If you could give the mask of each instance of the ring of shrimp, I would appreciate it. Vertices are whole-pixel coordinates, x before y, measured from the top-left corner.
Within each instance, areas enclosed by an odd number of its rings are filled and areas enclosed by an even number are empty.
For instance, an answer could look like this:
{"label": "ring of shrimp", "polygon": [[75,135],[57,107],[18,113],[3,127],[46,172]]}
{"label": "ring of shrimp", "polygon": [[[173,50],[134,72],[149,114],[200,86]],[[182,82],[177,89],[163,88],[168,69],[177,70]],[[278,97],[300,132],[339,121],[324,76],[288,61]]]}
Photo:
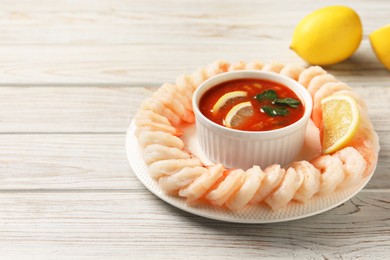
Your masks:
{"label": "ring of shrimp", "polygon": [[[190,75],[184,75],[177,78],[174,84],[165,83],[155,93],[152,97],[144,101],[135,117],[136,135],[139,143],[143,150],[143,157],[148,167],[149,174],[158,181],[161,188],[171,195],[185,197],[188,203],[193,203],[199,200],[205,201],[217,207],[222,206],[234,211],[239,210],[249,205],[262,203],[269,206],[273,210],[279,210],[292,201],[304,203],[314,196],[321,196],[337,189],[346,188],[356,184],[368,174],[372,173],[378,159],[379,145],[378,137],[367,115],[367,107],[361,97],[346,84],[339,81],[319,66],[314,66],[307,68],[295,65],[286,65],[274,62],[266,64],[256,61],[248,63],[241,62],[230,64],[222,60],[218,60]],[[199,158],[185,151],[185,144],[180,138],[184,131],[180,129],[181,123],[194,123],[194,118],[191,101],[194,90],[205,80],[215,75],[230,71],[247,69],[268,71],[284,75],[297,81],[307,88],[313,99],[313,108],[311,119],[318,128],[322,122],[321,99],[330,95],[346,94],[357,100],[362,119],[358,132],[348,146],[331,155],[321,155],[310,162],[306,161],[293,162],[289,167],[285,169],[276,164],[263,169],[255,165],[247,170],[237,169],[231,170],[218,163],[207,167],[202,164]]]}

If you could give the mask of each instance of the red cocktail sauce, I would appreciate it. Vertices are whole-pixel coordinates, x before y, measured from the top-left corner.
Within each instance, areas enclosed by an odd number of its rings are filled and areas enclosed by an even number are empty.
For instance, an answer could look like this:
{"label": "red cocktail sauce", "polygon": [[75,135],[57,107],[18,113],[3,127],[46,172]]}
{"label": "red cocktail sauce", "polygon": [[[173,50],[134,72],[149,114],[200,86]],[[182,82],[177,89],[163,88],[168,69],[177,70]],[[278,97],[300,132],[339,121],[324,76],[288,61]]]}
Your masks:
{"label": "red cocktail sauce", "polygon": [[[305,109],[303,103],[294,92],[286,86],[270,81],[258,79],[241,79],[224,82],[213,87],[204,93],[200,100],[199,107],[202,114],[212,121],[226,127],[226,117],[230,110],[236,105],[243,102],[250,101],[253,111],[250,116],[240,117],[238,125],[230,128],[247,131],[268,131],[284,127],[292,124],[302,118]],[[294,108],[284,104],[275,104],[275,100],[263,98],[259,100],[256,96],[263,93],[268,90],[275,90],[278,99],[293,98],[301,103]],[[248,94],[244,97],[238,97],[230,99],[216,112],[213,111],[213,107],[220,98],[225,94],[234,91],[244,91]],[[264,107],[275,109],[285,109],[289,111],[284,115],[269,115],[264,111]]]}

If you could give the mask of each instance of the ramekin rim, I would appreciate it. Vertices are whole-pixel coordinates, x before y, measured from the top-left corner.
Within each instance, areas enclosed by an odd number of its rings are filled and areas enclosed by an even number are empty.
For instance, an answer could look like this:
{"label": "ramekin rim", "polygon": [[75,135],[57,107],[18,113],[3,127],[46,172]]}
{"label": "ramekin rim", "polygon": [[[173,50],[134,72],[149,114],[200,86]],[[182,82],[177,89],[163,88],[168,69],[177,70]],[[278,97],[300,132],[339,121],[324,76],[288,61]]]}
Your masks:
{"label": "ramekin rim", "polygon": [[[198,115],[200,119],[211,127],[217,128],[218,130],[223,132],[227,135],[231,134],[236,135],[242,135],[254,137],[263,136],[263,137],[279,135],[284,136],[296,131],[303,125],[306,125],[310,118],[312,111],[313,105],[311,96],[305,87],[297,81],[279,73],[256,70],[240,70],[236,71],[225,72],[211,77],[200,84],[194,92],[192,100],[193,110],[197,118]],[[204,87],[208,85],[212,81],[233,75],[233,78],[229,78],[216,83],[208,87],[211,88],[220,83],[245,77],[234,77],[234,75],[239,75],[242,74],[247,74],[251,75],[255,74],[260,75],[267,75],[270,77],[280,78],[280,81],[286,81],[295,86],[296,88],[301,89],[302,93],[298,93],[293,89],[291,90],[300,97],[304,103],[305,109],[304,115],[297,121],[287,126],[273,130],[261,131],[250,131],[234,129],[217,124],[209,119],[200,112],[199,106],[197,101],[197,97]],[[264,79],[266,80],[273,81],[282,84],[291,89],[292,88],[288,85],[272,79]],[[248,75],[246,78],[251,78]],[[260,76],[258,79],[262,79]]]}

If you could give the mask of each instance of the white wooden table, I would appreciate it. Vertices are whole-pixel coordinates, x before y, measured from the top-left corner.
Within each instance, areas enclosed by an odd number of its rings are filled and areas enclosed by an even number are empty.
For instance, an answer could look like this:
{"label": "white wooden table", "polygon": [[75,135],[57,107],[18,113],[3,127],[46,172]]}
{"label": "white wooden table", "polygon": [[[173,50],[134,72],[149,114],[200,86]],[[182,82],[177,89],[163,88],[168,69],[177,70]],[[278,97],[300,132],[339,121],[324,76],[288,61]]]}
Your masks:
{"label": "white wooden table", "polygon": [[101,259],[114,258],[211,259],[258,258],[333,259],[346,258],[383,259],[390,254],[390,101],[390,74],[375,58],[368,41],[368,33],[390,22],[390,1],[341,1],[346,5],[353,7],[360,15],[364,25],[364,39],[357,53],[351,59],[326,69],[340,79],[348,83],[367,101],[371,118],[380,137],[381,150],[376,172],[366,188],[351,200],[328,212],[305,219],[275,224],[249,225],[218,222],[189,214],[166,204],[152,194],[140,183],[131,170],[125,154],[125,135],[128,126],[142,100],[164,82],[170,82],[183,73],[190,73],[199,67],[219,58],[232,62],[258,59],[267,62],[274,60],[286,63],[306,64],[288,48],[294,27],[304,15],[322,6],[334,4],[340,1],[240,1],[236,0],[214,1],[158,1],[92,0],[70,1],[33,0],[29,1],[0,0],[0,259],[40,258],[60,259],[86,258]]}

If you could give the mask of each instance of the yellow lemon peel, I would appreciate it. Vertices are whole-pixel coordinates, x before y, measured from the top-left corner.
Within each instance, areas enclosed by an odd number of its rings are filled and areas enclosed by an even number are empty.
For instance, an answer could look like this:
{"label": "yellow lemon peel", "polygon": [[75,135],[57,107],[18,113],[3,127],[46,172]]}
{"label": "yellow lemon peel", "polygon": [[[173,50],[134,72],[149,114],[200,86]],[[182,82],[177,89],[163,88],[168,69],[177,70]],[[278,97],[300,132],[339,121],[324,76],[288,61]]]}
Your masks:
{"label": "yellow lemon peel", "polygon": [[322,142],[324,154],[331,154],[344,147],[350,142],[358,130],[360,119],[359,111],[357,103],[351,96],[345,95],[333,95],[321,100],[323,119],[323,138]]}
{"label": "yellow lemon peel", "polygon": [[304,17],[295,28],[290,48],[295,51],[298,55],[310,64],[323,65],[331,65],[343,61],[352,55],[360,45],[362,38],[362,26],[361,21],[357,13],[351,8],[344,6],[329,6],[317,10]]}

